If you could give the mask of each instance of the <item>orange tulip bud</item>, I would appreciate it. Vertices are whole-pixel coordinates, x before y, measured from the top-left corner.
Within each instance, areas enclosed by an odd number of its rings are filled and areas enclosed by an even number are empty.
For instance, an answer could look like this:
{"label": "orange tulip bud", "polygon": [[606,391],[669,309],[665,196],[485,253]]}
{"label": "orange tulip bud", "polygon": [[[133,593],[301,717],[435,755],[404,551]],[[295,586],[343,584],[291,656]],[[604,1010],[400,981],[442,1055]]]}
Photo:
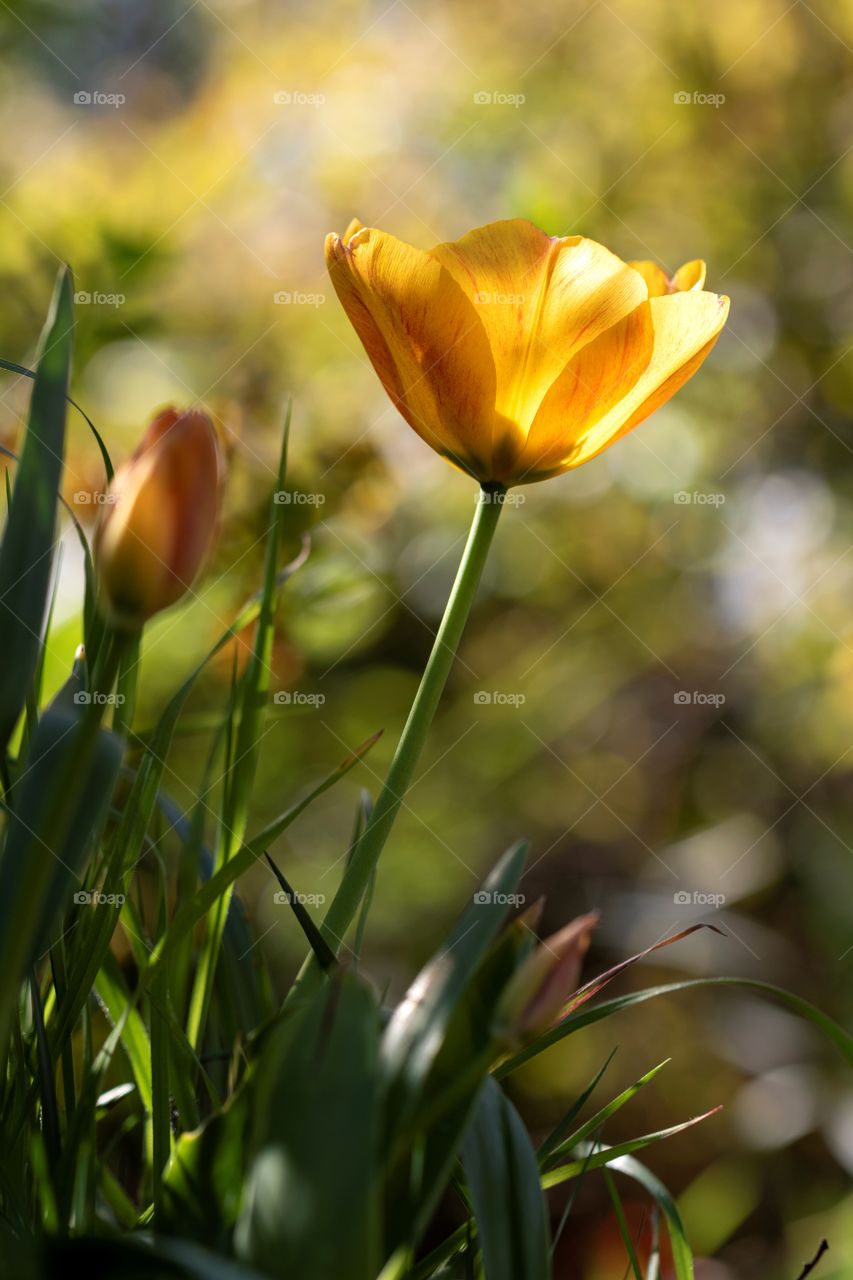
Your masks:
{"label": "orange tulip bud", "polygon": [[215,429],[207,413],[192,409],[181,412],[171,407],[156,415],[132,457],[117,471],[107,497],[95,539],[95,554],[103,606],[116,625],[137,630],[154,614],[176,602],[190,588],[211,546],[218,518],[220,495],[220,454]]}
{"label": "orange tulip bud", "polygon": [[501,1018],[514,1039],[532,1038],[547,1031],[559,1017],[570,996],[578,987],[583,959],[589,946],[592,932],[600,918],[596,911],[577,918],[540,944],[520,967],[506,988],[501,1001]]}

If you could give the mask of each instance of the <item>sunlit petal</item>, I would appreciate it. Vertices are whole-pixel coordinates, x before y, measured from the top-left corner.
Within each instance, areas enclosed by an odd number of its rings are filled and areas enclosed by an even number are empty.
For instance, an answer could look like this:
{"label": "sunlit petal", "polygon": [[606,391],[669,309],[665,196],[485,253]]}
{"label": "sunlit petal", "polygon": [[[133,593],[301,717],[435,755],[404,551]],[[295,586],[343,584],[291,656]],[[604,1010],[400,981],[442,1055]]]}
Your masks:
{"label": "sunlit petal", "polygon": [[538,479],[585,463],[645,419],[677,391],[706,358],[727,319],[729,299],[705,292],[683,292],[653,298],[613,331],[583,350],[557,381],[543,404],[516,467],[524,480]]}
{"label": "sunlit petal", "polygon": [[436,450],[480,478],[487,478],[494,423],[495,367],[486,337],[475,308],[437,259],[375,229],[360,229],[345,243],[335,235],[327,239],[327,261],[333,285],[390,398],[409,424]]}
{"label": "sunlit petal", "polygon": [[432,250],[476,307],[489,341],[497,374],[496,413],[514,424],[524,437],[548,389],[576,352],[635,308],[647,296],[643,280],[614,254],[594,241],[581,237],[552,238],[524,219],[494,223],[472,231],[456,242],[441,244]]}
{"label": "sunlit petal", "polygon": [[670,280],[663,268],[653,260],[632,260],[628,265],[641,274],[647,285],[649,297],[662,296],[670,291]]}

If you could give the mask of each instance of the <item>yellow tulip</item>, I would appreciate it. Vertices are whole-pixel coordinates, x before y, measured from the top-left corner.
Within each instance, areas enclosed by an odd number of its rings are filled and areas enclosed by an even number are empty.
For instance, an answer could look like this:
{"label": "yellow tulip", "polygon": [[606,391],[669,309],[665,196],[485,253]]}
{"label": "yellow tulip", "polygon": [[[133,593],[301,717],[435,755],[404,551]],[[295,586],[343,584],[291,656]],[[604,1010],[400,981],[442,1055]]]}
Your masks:
{"label": "yellow tulip", "polygon": [[334,288],[392,402],[415,431],[439,453],[484,484],[513,485],[541,480],[581,465],[614,443],[670,398],[702,364],[726,321],[729,299],[703,290],[705,263],[689,262],[670,280],[655,263],[625,263],[600,244],[581,236],[550,237],[524,219],[496,222],[425,252],[354,220],[343,236],[327,236],[326,259]]}
{"label": "yellow tulip", "polygon": [[220,456],[215,427],[203,411],[167,409],[155,416],[134,454],[116,473],[106,498],[95,541],[95,552],[102,603],[115,625],[136,629],[157,612],[178,601],[191,586],[210,547],[218,520],[220,493]]}

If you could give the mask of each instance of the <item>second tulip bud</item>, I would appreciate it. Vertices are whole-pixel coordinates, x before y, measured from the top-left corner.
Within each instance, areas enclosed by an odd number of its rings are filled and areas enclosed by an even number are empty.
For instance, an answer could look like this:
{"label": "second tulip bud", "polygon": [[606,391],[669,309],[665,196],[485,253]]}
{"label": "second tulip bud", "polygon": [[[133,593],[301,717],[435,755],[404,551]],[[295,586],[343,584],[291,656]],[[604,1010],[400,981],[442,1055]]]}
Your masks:
{"label": "second tulip bud", "polygon": [[95,539],[95,555],[102,605],[115,626],[138,630],[153,615],[179,600],[192,585],[212,544],[219,514],[222,463],[215,429],[207,413],[194,409],[182,411],[170,407],[156,415],[131,458],[117,471],[109,491]]}

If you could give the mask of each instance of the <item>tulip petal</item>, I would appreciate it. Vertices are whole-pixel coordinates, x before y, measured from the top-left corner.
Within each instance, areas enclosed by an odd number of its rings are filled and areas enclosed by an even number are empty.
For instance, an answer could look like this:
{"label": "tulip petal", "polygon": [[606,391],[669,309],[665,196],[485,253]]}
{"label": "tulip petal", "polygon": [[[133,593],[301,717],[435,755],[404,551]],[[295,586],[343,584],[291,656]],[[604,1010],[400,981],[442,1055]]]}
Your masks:
{"label": "tulip petal", "polygon": [[455,242],[440,244],[431,253],[444,265],[474,305],[485,329],[497,371],[496,414],[515,424],[522,442],[550,386],[577,352],[632,311],[648,296],[643,278],[603,246],[581,236],[552,238],[524,219],[497,222],[475,230]]}
{"label": "tulip petal", "polygon": [[642,275],[648,287],[649,297],[662,296],[669,293],[703,289],[707,266],[703,260],[693,260],[682,265],[672,277],[668,277],[664,269],[652,260],[636,260],[627,264]]}
{"label": "tulip petal", "polygon": [[728,315],[729,299],[706,292],[689,291],[653,297],[635,313],[583,349],[555,383],[537,415],[526,446],[515,462],[516,482],[539,480],[585,463],[640,423],[671,397],[701,365],[718,337]]}
{"label": "tulip petal", "polygon": [[179,599],[190,588],[209,549],[217,523],[220,495],[220,461],[215,429],[205,412],[191,409],[181,413],[171,407],[156,415],[133,456],[117,471],[110,491],[111,502],[105,509],[96,536],[96,554],[102,591],[112,617],[121,624],[140,625],[146,619]]}
{"label": "tulip petal", "polygon": [[327,237],[326,254],[330,277],[340,300],[392,402],[415,431],[437,451],[480,479],[489,479],[495,420],[495,366],[484,329],[472,304],[439,260],[373,228],[354,231],[345,241],[335,236]]}
{"label": "tulip petal", "polygon": [[663,268],[653,260],[634,260],[627,264],[641,274],[647,285],[649,298],[667,294],[670,290],[670,280]]}
{"label": "tulip petal", "polygon": [[363,229],[363,224],[356,218],[352,218],[341,238],[345,245],[349,243],[353,236]]}
{"label": "tulip petal", "polygon": [[693,260],[682,265],[675,273],[672,279],[673,291],[699,291],[703,289],[706,275],[706,263],[702,260]]}

